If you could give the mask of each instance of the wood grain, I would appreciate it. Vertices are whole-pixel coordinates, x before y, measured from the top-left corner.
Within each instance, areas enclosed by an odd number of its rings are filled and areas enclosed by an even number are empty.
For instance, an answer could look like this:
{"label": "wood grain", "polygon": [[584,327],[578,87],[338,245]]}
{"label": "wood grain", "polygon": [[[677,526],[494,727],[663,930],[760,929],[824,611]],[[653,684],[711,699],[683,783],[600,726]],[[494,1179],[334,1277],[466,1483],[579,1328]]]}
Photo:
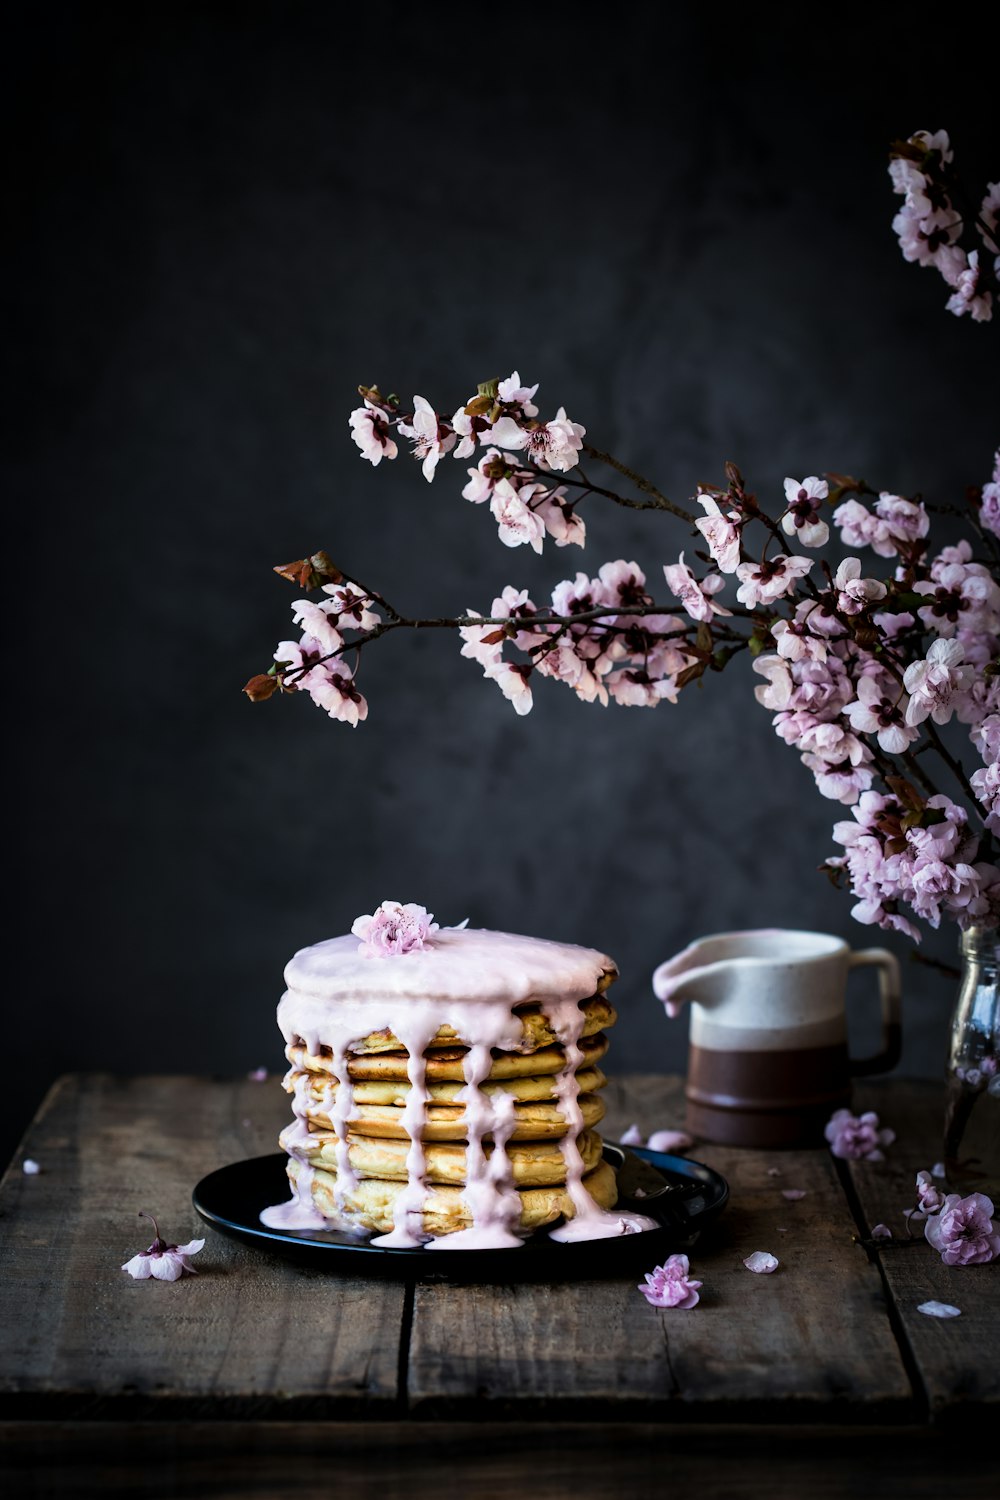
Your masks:
{"label": "wood grain", "polygon": [[[240,1245],[202,1225],[190,1204],[191,1187],[207,1172],[229,1161],[274,1150],[277,1129],[288,1118],[288,1103],[275,1078],[265,1084],[164,1077],[123,1080],[95,1075],[63,1079],[54,1087],[0,1188],[0,1410],[2,1416],[172,1413],[188,1415],[346,1415],[395,1402],[405,1289],[369,1279],[336,1280]],[[153,1238],[150,1225],[135,1216],[140,1208],[156,1214],[165,1236],[179,1242],[204,1235],[207,1242],[196,1263],[200,1274],[173,1284],[131,1281],[119,1267]],[[26,1178],[19,1168],[24,1154],[39,1160],[43,1174]]]}
{"label": "wood grain", "polygon": [[[650,1308],[631,1280],[533,1286],[416,1287],[407,1380],[410,1404],[422,1414],[498,1410],[565,1415],[589,1413],[663,1411],[677,1418],[708,1416],[720,1421],[769,1414],[773,1420],[891,1420],[913,1415],[912,1389],[890,1323],[880,1277],[853,1243],[854,1225],[834,1163],[825,1151],[761,1153],[704,1145],[696,1155],[728,1176],[734,1187],[732,1204],[690,1255],[693,1273],[704,1283],[699,1306],[688,1312]],[[608,1137],[635,1121],[644,1133],[682,1124],[682,1096],[677,1080],[634,1076],[609,1091]],[[742,1262],[754,1250],[771,1251],[782,1264],[773,1276],[753,1275]],[[794,1204],[782,1199],[781,1188],[804,1189],[806,1196]]]}
{"label": "wood grain", "polygon": [[[874,1109],[897,1136],[883,1163],[850,1162],[844,1165],[855,1194],[864,1231],[881,1222],[892,1229],[897,1242],[874,1251],[897,1316],[901,1338],[917,1372],[931,1416],[938,1421],[984,1421],[982,1406],[1000,1404],[1000,1262],[968,1267],[947,1267],[923,1237],[923,1224],[912,1227],[919,1244],[907,1244],[903,1210],[916,1204],[915,1177],[918,1170],[929,1170],[942,1154],[944,1088],[930,1083],[884,1084],[859,1089],[855,1109]],[[916,1308],[932,1299],[960,1307],[961,1317],[945,1321],[920,1314]]]}
{"label": "wood grain", "polygon": [[708,1500],[869,1500],[941,1500],[996,1500],[996,1463],[987,1443],[939,1454],[921,1433],[912,1429],[745,1426],[681,1426],[660,1423],[542,1424],[528,1434],[508,1423],[383,1422],[347,1424],[317,1421],[306,1423],[38,1423],[0,1429],[0,1468],[6,1500],[200,1500],[327,1500],[339,1494],[354,1500],[433,1500],[462,1495],[494,1500],[622,1500],[663,1500],[664,1495]]}

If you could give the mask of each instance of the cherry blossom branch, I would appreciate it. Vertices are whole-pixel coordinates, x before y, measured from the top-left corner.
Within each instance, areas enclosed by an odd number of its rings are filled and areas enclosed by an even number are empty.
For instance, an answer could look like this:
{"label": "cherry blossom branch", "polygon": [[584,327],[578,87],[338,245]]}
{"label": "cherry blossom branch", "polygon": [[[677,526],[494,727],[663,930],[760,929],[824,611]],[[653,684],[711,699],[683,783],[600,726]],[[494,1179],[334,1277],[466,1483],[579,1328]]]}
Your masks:
{"label": "cherry blossom branch", "polygon": [[637,502],[619,499],[619,503],[626,504],[638,509],[649,508],[661,509],[671,513],[693,525],[696,519],[694,515],[672,502],[651,483],[619,460],[588,443],[583,443],[583,450],[598,461],[611,467],[628,479],[641,491],[651,496],[651,500],[647,505]]}

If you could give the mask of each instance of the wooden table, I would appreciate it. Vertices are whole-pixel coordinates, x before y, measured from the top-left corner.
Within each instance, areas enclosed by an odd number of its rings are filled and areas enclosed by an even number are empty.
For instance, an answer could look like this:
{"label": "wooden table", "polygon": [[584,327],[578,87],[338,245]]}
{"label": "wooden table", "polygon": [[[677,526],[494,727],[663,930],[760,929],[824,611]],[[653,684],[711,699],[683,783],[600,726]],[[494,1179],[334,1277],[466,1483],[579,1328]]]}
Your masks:
{"label": "wooden table", "polygon": [[[939,1156],[940,1090],[926,1083],[867,1086],[856,1103],[875,1108],[899,1136],[885,1164],[838,1163],[825,1151],[766,1153],[704,1145],[693,1153],[726,1174],[732,1203],[690,1256],[705,1289],[693,1312],[653,1310],[628,1279],[541,1285],[451,1286],[332,1276],[227,1239],[199,1224],[189,1202],[192,1184],[219,1164],[271,1151],[289,1105],[278,1085],[185,1077],[120,1079],[94,1075],[63,1078],[51,1091],[0,1189],[0,1424],[6,1496],[323,1497],[573,1496],[832,1497],[996,1496],[1000,1289],[997,1267],[947,1268],[927,1245],[865,1249],[854,1237],[883,1220],[900,1236],[916,1173]],[[610,1085],[607,1139],[635,1120],[644,1132],[682,1123],[681,1080],[643,1075]],[[174,1284],[130,1281],[119,1266],[151,1238],[136,1210],[155,1211],[170,1239],[207,1235],[196,1276]],[[752,1276],[741,1263],[756,1248],[776,1253],[782,1266],[773,1276]],[[917,1313],[917,1304],[933,1298],[960,1306],[962,1317],[944,1322]],[[22,1174],[24,1155],[41,1163],[41,1176]],[[786,1202],[781,1188],[805,1189],[802,1200]]]}

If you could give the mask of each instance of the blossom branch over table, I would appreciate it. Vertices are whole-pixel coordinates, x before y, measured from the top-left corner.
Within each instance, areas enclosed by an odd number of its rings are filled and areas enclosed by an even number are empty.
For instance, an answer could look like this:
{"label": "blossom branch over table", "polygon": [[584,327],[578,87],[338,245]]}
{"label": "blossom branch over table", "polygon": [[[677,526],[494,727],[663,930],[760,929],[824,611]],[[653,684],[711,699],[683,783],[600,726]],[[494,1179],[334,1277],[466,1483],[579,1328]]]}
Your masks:
{"label": "blossom branch over table", "polygon": [[[462,656],[475,662],[522,716],[530,711],[539,679],[560,681],[585,702],[653,707],[746,653],[761,681],[754,691],[780,738],[797,750],[822,795],[852,810],[832,831],[843,852],[825,863],[832,878],[849,880],[857,920],[921,937],[914,917],[937,927],[943,915],[962,925],[1000,920],[1000,884],[995,841],[1000,832],[1000,449],[989,482],[957,503],[933,508],[964,523],[969,534],[936,551],[930,539],[932,510],[919,496],[905,497],[838,473],[787,479],[772,508],[764,509],[734,464],[726,464],[724,485],[700,485],[688,510],[620,460],[588,443],[586,429],[561,407],[546,419],[518,373],[486,382],[448,417],[420,395],[405,410],[398,396],[361,386],[362,403],[349,417],[353,441],[372,466],[396,459],[406,444],[430,483],[447,457],[467,462],[463,499],[489,510],[505,547],[586,546],[585,504],[599,501],[670,514],[690,527],[687,546],[661,567],[667,598],[659,600],[640,565],[620,558],[558,582],[544,603],[508,584],[485,610],[430,618],[410,616],[320,553],[276,569],[311,595],[292,605],[300,638],[279,643],[272,668],[246,684],[251,700],[303,691],[333,718],[356,726],[369,712],[356,680],[363,648],[393,630],[438,628],[458,631]],[[991,317],[992,293],[974,252],[958,249],[961,234],[974,233],[994,252],[998,190],[992,185],[976,214],[959,215],[960,191],[946,135],[921,133],[893,147],[892,183],[907,199],[895,223],[906,257],[939,268],[956,290],[948,308],[982,322]],[[821,553],[835,534],[845,554],[831,560]],[[953,740],[952,724],[963,726],[968,748],[959,753]],[[612,472],[608,483],[597,483],[595,465]]]}

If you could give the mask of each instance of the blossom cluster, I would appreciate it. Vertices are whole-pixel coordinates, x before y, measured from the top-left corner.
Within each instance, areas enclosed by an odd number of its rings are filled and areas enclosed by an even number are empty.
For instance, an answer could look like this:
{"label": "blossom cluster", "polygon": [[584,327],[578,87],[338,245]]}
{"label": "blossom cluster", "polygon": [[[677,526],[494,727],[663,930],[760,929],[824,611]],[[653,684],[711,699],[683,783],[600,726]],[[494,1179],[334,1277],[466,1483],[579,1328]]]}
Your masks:
{"label": "blossom cluster", "polygon": [[[642,571],[635,562],[617,561],[604,564],[593,579],[581,571],[552,590],[550,611],[539,610],[526,591],[507,587],[493,602],[488,623],[461,626],[462,655],[479,663],[486,677],[495,682],[518,714],[525,715],[532,707],[532,679],[534,674],[568,684],[581,700],[607,705],[610,699],[626,706],[653,706],[664,698],[676,703],[680,676],[695,662],[698,649],[687,640],[684,620],[656,611]],[[504,649],[508,644],[523,654],[523,661],[505,659]],[[480,618],[470,609],[469,619]]]}
{"label": "blossom cluster", "polygon": [[990,183],[977,213],[965,219],[954,202],[950,179],[953,154],[947,132],[920,132],[894,146],[889,169],[895,191],[905,199],[892,224],[905,260],[937,269],[951,290],[946,309],[959,317],[967,314],[975,321],[984,322],[992,319],[995,286],[1000,277],[1000,235],[997,230],[1000,213],[1000,182]]}
{"label": "blossom cluster", "polygon": [[526,543],[539,553],[547,534],[560,546],[585,543],[585,528],[563,486],[545,483],[547,474],[568,472],[577,466],[585,435],[584,427],[568,418],[562,406],[550,421],[542,421],[533,399],[539,385],[523,386],[516,370],[508,378],[484,383],[450,418],[437,412],[424,396],[414,395],[412,413],[402,413],[397,396],[383,397],[376,387],[361,387],[364,405],[350,413],[350,429],[362,456],[374,465],[397,456],[398,446],[391,436],[393,430],[410,441],[412,456],[420,462],[424,479],[432,481],[441,458],[450,453],[458,460],[469,458],[482,448],[475,466],[467,469],[469,481],[461,493],[473,504],[487,503],[497,523],[500,540],[512,548]]}

